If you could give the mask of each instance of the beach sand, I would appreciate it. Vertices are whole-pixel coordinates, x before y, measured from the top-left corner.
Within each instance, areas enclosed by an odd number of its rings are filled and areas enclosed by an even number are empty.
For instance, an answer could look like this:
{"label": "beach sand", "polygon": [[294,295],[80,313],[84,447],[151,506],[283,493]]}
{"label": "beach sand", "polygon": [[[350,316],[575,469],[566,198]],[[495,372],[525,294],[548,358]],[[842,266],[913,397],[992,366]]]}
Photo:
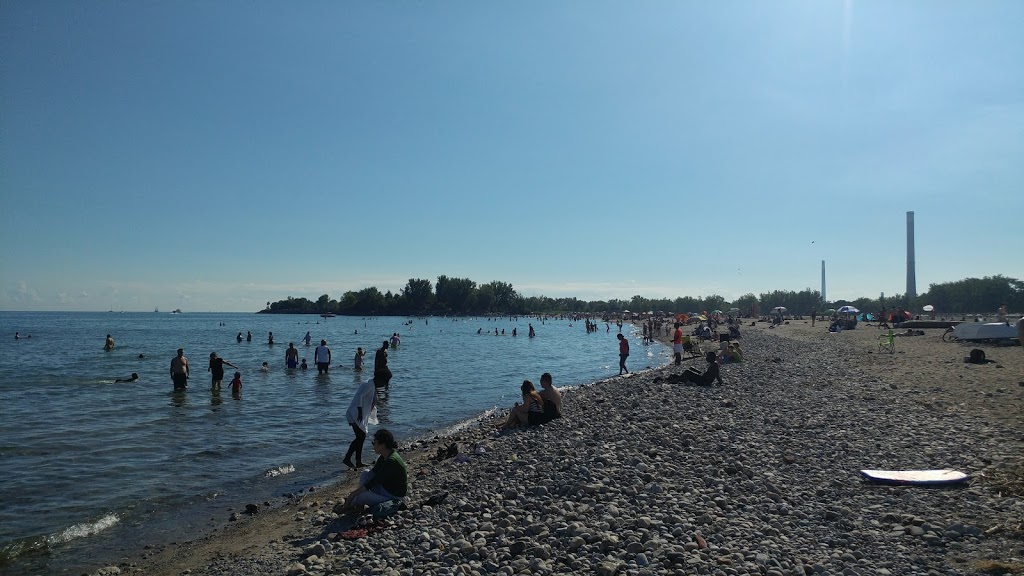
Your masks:
{"label": "beach sand", "polygon": [[[681,370],[671,365],[584,386],[564,393],[565,418],[531,430],[495,434],[491,419],[462,433],[405,449],[411,480],[410,507],[356,541],[338,537],[356,521],[331,511],[351,488],[346,481],[276,503],[269,509],[227,524],[211,536],[149,550],[95,573],[164,575],[407,574],[754,574],[775,576],[801,574],[982,574],[994,566],[1024,571],[1024,349],[944,343],[939,329],[922,336],[896,338],[896,354],[880,353],[877,343],[882,331],[866,326],[834,335],[801,319],[770,330],[765,323],[742,327],[745,363],[722,366],[724,386],[704,388],[667,384],[664,378]],[[970,486],[955,488],[886,487],[863,483],[857,471],[867,469],[953,468],[975,475]],[[428,456],[452,441],[466,454],[478,443],[485,452],[433,462]],[[994,363],[973,366],[962,361],[972,347],[982,348]],[[440,506],[422,506],[430,495],[449,493]],[[616,343],[609,338],[609,363],[616,364]],[[339,460],[349,439],[339,430]],[[634,366],[643,355],[634,346]],[[683,362],[703,368],[703,359]]]}

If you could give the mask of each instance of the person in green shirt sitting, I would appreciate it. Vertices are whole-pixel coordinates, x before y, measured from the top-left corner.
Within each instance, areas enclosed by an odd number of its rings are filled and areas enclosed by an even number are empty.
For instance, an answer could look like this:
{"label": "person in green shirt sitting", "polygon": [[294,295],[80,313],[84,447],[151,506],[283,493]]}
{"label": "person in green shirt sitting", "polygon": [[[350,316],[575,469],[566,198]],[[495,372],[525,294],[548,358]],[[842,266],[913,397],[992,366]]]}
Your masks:
{"label": "person in green shirt sitting", "polygon": [[397,451],[398,446],[394,436],[389,430],[381,428],[374,433],[372,443],[373,449],[379,456],[371,470],[363,472],[360,476],[359,485],[345,500],[345,508],[360,510],[365,506],[373,506],[389,500],[404,499],[408,491],[408,477],[406,464]]}
{"label": "person in green shirt sitting", "polygon": [[722,363],[743,363],[743,357],[738,342],[731,342],[722,354]]}

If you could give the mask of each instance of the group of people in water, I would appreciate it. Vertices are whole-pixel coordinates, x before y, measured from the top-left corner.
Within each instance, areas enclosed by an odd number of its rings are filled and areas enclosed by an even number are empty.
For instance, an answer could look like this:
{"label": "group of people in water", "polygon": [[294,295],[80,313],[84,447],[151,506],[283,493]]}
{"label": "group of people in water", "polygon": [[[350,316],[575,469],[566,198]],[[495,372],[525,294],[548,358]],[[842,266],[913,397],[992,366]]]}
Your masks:
{"label": "group of people in water", "polygon": [[[397,348],[401,338],[394,332],[391,339],[383,341],[381,348],[377,351],[374,364],[374,380],[381,383],[378,387],[387,388],[393,375],[388,367],[388,347]],[[170,373],[174,391],[179,392],[185,391],[191,374],[191,368],[183,349],[179,348],[175,357],[170,362]],[[238,366],[218,356],[217,352],[211,352],[208,369],[211,374],[211,392],[219,392],[222,388],[222,382],[224,378],[224,365],[239,370]],[[326,340],[322,339],[314,351],[314,360],[319,375],[328,374],[333,357]],[[285,364],[288,369],[308,370],[307,358],[299,359],[299,353],[294,342],[290,342],[285,352]],[[240,394],[242,385],[241,372],[236,370],[230,384],[232,393],[236,395]],[[362,370],[364,351],[359,346],[354,359],[354,368],[357,372]],[[131,382],[138,380],[138,373],[133,373],[131,378],[117,379],[114,383]],[[108,334],[105,349],[112,349],[113,339]],[[303,339],[307,346],[311,344],[312,337],[308,331]],[[269,362],[263,362],[260,371],[269,372]],[[268,332],[268,344],[273,344],[273,332]],[[241,342],[243,333],[239,332],[235,339]],[[246,338],[251,342],[251,331]]]}

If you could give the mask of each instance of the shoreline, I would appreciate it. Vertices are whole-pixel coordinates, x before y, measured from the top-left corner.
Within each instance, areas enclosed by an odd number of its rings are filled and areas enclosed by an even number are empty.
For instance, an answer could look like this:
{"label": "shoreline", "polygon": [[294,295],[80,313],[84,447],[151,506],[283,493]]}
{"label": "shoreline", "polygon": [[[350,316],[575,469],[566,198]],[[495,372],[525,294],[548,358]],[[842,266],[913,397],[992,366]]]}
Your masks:
{"label": "shoreline", "polygon": [[[1024,534],[1024,487],[1017,492],[1024,442],[1018,430],[1024,405],[1024,355],[1020,348],[979,346],[998,362],[981,367],[958,362],[970,347],[941,343],[938,331],[897,341],[896,355],[876,353],[878,331],[866,326],[834,336],[801,320],[775,328],[742,326],[745,364],[723,366],[724,387],[703,388],[668,385],[661,379],[679,370],[671,365],[585,384],[565,393],[565,418],[531,430],[495,435],[486,420],[444,438],[426,439],[403,451],[410,469],[410,509],[387,521],[386,527],[358,541],[336,539],[355,518],[333,515],[332,508],[351,488],[356,475],[219,530],[205,538],[147,552],[118,566],[121,574],[341,574],[369,567],[375,573],[406,570],[427,574],[462,566],[472,574],[508,569],[543,573],[614,572],[642,569],[699,574],[729,567],[735,573],[801,574],[818,566],[826,572],[901,574],[934,569],[957,574],[980,573],[979,562],[996,561],[1024,568],[1019,538]],[[858,468],[952,467],[977,475],[970,487],[951,490],[879,487],[860,482]],[[428,457],[440,446],[453,442],[465,453],[474,444],[485,446],[485,454],[435,462]],[[420,504],[439,492],[449,492],[447,503],[431,508]]]}

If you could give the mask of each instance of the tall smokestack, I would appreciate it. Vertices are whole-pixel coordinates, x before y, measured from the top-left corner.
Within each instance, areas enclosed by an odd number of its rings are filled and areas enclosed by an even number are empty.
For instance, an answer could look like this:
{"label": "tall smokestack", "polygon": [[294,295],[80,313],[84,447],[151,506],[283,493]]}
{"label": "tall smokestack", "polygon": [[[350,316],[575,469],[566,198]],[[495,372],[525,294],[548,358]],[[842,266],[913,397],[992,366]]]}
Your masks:
{"label": "tall smokestack", "polygon": [[825,267],[825,260],[822,260],[821,265],[821,294],[822,304],[827,304],[826,293]]}
{"label": "tall smokestack", "polygon": [[914,246],[914,212],[909,210],[906,214],[907,218],[907,265],[906,288],[906,295],[909,299],[917,297],[916,288],[915,255]]}

